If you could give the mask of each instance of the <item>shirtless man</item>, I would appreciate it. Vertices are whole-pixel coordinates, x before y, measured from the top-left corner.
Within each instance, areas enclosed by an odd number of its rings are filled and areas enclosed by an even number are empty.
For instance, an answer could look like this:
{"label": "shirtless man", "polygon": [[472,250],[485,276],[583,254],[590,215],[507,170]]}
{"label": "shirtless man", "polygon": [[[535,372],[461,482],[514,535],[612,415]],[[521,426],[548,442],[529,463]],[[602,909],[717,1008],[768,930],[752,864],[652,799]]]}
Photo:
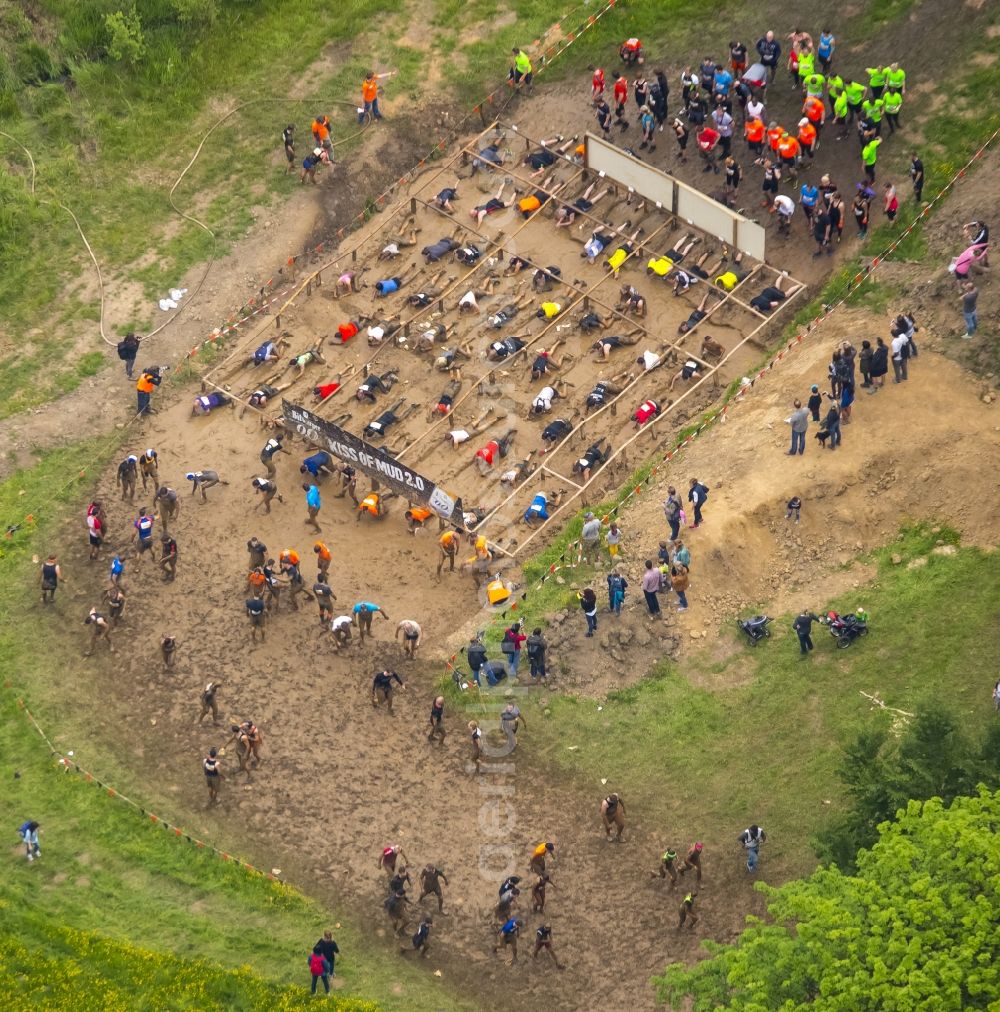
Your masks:
{"label": "shirtless man", "polygon": [[445,700],[443,696],[436,696],[432,704],[429,719],[429,727],[428,740],[433,742],[436,737],[442,745],[446,736],[446,731],[443,724],[443,717]]}
{"label": "shirtless man", "polygon": [[90,657],[98,641],[102,639],[107,643],[110,653],[114,653],[114,646],[111,639],[111,625],[108,619],[95,608],[91,608],[87,617],[84,621],[85,625],[92,626],[92,634],[88,648],[84,653],[84,657]]}
{"label": "shirtless man", "polygon": [[616,831],[615,841],[620,843],[625,825],[625,805],[617,793],[612,793],[601,802],[601,814],[606,836],[609,842],[612,838],[612,830]]}
{"label": "shirtless man", "polygon": [[445,872],[428,863],[422,870],[420,876],[421,893],[418,898],[419,903],[426,897],[433,894],[437,897],[439,913],[443,914],[443,895],[441,887],[442,880],[447,886],[448,882]]}
{"label": "shirtless man", "polygon": [[405,619],[399,622],[396,629],[394,639],[398,640],[402,632],[404,654],[411,659],[415,656],[416,652],[419,647],[422,636],[421,626],[415,620]]}
{"label": "shirtless man", "polygon": [[206,715],[211,711],[214,726],[219,726],[219,713],[217,700],[216,698],[218,690],[223,684],[221,681],[209,681],[200,696],[201,710],[197,723],[201,724]]}
{"label": "shirtless man", "polygon": [[153,502],[154,509],[158,508],[162,527],[166,532],[169,524],[179,516],[180,508],[178,493],[173,489],[164,485],[157,489]]}

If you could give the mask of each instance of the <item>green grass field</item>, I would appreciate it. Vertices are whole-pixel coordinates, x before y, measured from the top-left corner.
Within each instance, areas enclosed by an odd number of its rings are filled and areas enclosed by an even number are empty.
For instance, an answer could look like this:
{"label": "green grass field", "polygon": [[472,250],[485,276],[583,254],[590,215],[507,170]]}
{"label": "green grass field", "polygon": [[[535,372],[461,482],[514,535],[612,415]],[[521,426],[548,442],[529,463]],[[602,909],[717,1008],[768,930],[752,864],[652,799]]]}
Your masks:
{"label": "green grass field", "polygon": [[[996,678],[994,661],[1000,644],[995,618],[1000,611],[1000,579],[995,554],[965,547],[948,556],[932,552],[938,539],[954,545],[956,536],[920,528],[907,529],[900,540],[876,554],[880,571],[874,583],[845,598],[815,604],[844,611],[863,604],[872,616],[872,634],[841,651],[824,628],[816,627],[814,655],[802,661],[788,615],[775,619],[772,639],[752,650],[735,627],[721,631],[736,642],[728,660],[714,663],[694,656],[680,667],[666,664],[638,686],[611,696],[599,711],[593,701],[557,695],[548,698],[549,717],[537,710],[533,724],[546,737],[545,760],[589,778],[606,777],[643,812],[644,821],[672,826],[678,810],[697,811],[707,833],[729,831],[733,820],[750,816],[774,828],[774,851],[786,858],[788,871],[805,874],[816,864],[810,841],[842,803],[835,771],[842,747],[863,726],[890,721],[890,714],[874,712],[862,693],[876,694],[890,707],[917,713],[926,699],[944,702],[974,731],[993,718],[989,695]],[[910,570],[905,563],[917,558],[928,559],[923,567]],[[891,554],[901,554],[904,563],[892,566]]]}

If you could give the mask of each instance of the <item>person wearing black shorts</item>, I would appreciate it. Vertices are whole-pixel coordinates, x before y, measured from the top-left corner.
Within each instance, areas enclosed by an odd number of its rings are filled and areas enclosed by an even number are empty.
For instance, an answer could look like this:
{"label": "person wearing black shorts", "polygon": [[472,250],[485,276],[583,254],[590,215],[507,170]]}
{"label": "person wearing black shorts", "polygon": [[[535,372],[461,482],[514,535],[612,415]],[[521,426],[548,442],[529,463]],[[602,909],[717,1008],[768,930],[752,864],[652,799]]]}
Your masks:
{"label": "person wearing black shorts", "polygon": [[293,173],[295,169],[296,156],[294,146],[294,125],[289,123],[283,131],[282,136],[284,151],[287,161],[287,167],[286,172]]}

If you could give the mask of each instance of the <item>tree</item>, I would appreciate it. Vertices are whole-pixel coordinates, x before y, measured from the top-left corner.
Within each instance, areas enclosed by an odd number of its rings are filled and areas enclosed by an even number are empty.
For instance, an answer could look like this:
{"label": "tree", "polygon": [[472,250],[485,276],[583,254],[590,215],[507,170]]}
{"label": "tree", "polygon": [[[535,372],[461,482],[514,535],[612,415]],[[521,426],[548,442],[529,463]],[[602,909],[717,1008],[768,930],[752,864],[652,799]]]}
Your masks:
{"label": "tree", "polygon": [[959,795],[974,793],[978,782],[997,783],[1000,777],[1000,729],[992,725],[978,742],[962,732],[959,718],[934,703],[921,707],[918,715],[897,741],[883,727],[867,728],[845,749],[836,773],[853,801],[851,809],[824,829],[815,843],[818,858],[835,863],[847,873],[855,869],[855,854],[863,847],[871,847],[877,838],[879,824],[890,819],[911,799],[922,800],[936,796],[948,802]]}
{"label": "tree", "polygon": [[751,1012],[789,1011],[806,1008],[836,1010],[995,1009],[1000,990],[1000,934],[996,929],[1000,898],[1000,795],[981,786],[976,797],[958,797],[948,806],[938,798],[922,802],[911,801],[896,822],[881,825],[876,845],[858,855],[858,873],[849,877],[834,867],[819,868],[811,877],[774,888],[758,882],[757,888],[768,896],[768,912],[774,923],[752,918],[735,945],[708,944],[713,956],[690,968],[674,963],[655,982],[660,999],[678,1008],[690,995],[695,1012],[723,1007]]}

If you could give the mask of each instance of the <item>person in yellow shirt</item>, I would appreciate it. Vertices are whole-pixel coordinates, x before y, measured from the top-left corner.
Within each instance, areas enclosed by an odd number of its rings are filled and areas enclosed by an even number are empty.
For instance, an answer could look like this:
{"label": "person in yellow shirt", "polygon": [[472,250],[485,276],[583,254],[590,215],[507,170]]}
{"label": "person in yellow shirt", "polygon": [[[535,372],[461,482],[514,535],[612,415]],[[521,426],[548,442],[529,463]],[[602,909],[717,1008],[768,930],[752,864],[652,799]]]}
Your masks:
{"label": "person in yellow shirt", "polygon": [[513,65],[509,71],[508,80],[513,87],[517,88],[523,83],[530,94],[532,89],[533,69],[530,59],[519,47],[512,47]]}
{"label": "person in yellow shirt", "polygon": [[440,558],[437,565],[436,576],[439,580],[446,559],[449,564],[449,571],[454,572],[456,559],[460,544],[459,534],[453,530],[447,530],[439,537]]}
{"label": "person in yellow shirt", "polygon": [[533,850],[529,865],[529,869],[536,874],[541,875],[545,875],[545,867],[546,857],[554,859],[554,844],[551,842],[542,842],[536,846]]}
{"label": "person in yellow shirt", "polygon": [[363,124],[367,116],[371,121],[380,120],[384,118],[379,108],[378,101],[378,82],[394,75],[395,71],[377,74],[373,71],[368,71],[362,84],[362,93],[363,105],[358,110],[358,123]]}

